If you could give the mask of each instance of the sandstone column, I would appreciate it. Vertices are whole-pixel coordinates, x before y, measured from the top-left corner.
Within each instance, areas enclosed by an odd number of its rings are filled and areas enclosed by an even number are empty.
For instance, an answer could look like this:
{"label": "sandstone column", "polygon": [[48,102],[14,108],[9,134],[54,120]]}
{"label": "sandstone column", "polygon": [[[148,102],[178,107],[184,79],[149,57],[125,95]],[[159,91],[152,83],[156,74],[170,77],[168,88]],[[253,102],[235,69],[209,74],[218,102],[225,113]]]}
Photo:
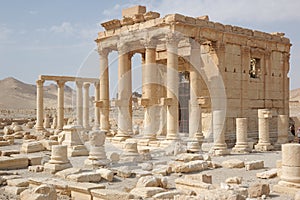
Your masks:
{"label": "sandstone column", "polygon": [[99,52],[100,58],[100,100],[101,104],[100,111],[100,124],[101,128],[99,128],[103,131],[109,131],[110,126],[109,123],[109,73],[108,58],[109,50],[107,49],[105,49]]}
{"label": "sandstone column", "polygon": [[82,126],[83,124],[83,100],[82,96],[83,98],[82,87],[82,82],[76,81],[76,98],[77,114],[77,125]]}
{"label": "sandstone column", "polygon": [[69,160],[67,154],[67,146],[63,145],[54,145],[50,148],[52,149],[51,154],[51,156],[49,162],[44,165],[44,169],[46,172],[55,173],[58,171],[64,170],[64,169],[73,167]]}
{"label": "sandstone column", "polygon": [[118,48],[119,53],[118,76],[118,99],[116,102],[116,106],[118,106],[118,132],[116,136],[115,140],[124,140],[129,137],[132,133],[132,107],[131,96],[132,92],[131,71],[131,56],[128,52],[126,48],[122,46]]}
{"label": "sandstone column", "polygon": [[214,145],[212,150],[215,155],[224,155],[229,153],[227,149],[227,145],[225,142],[225,126],[224,128],[225,120],[225,111],[221,110],[215,110],[214,109],[212,118],[213,122],[213,129]]}
{"label": "sandstone column", "polygon": [[300,161],[299,157],[300,153],[300,144],[295,144],[292,143],[288,144],[283,144],[282,147],[282,173],[280,178],[281,180],[278,184],[273,186],[273,190],[276,192],[283,193],[289,193],[294,194],[299,191],[300,185]]}
{"label": "sandstone column", "polygon": [[58,121],[57,124],[57,129],[62,130],[64,125],[64,91],[65,81],[59,80],[57,81],[58,89],[58,101],[57,114],[58,112],[57,121]]}
{"label": "sandstone column", "polygon": [[155,40],[149,42],[145,45],[146,49],[145,58],[145,62],[142,73],[143,73],[143,83],[142,85],[143,89],[143,93],[142,104],[145,108],[144,119],[144,128],[143,130],[145,139],[156,140],[156,135],[159,130],[159,120],[158,91],[158,67],[156,64],[156,48]]}
{"label": "sandstone column", "polygon": [[43,123],[43,119],[44,115],[43,113],[44,109],[43,100],[43,86],[44,80],[38,80],[36,81],[37,91],[37,120],[35,129],[38,131],[44,130]]}
{"label": "sandstone column", "polygon": [[84,128],[88,130],[90,129],[89,120],[89,96],[90,98],[89,93],[90,83],[84,83],[84,101],[83,118],[83,124]]}
{"label": "sandstone column", "polygon": [[[96,103],[95,104],[94,109],[95,107],[94,114],[94,116],[95,114],[94,119],[95,117],[94,122],[93,130],[99,130],[100,126],[100,109],[97,105],[96,107]],[[96,102],[98,102],[100,97],[100,86],[99,82],[95,82],[94,84],[95,90],[95,102]]]}
{"label": "sandstone column", "polygon": [[278,115],[278,137],[277,144],[280,145],[288,142],[288,130],[289,124],[288,119],[288,115]]}
{"label": "sandstone column", "polygon": [[232,152],[237,153],[246,153],[250,152],[250,149],[248,145],[247,138],[247,118],[236,118],[236,144],[232,150]]}
{"label": "sandstone column", "polygon": [[167,134],[166,139],[169,140],[177,140],[179,139],[178,134],[179,118],[178,113],[178,88],[179,84],[178,69],[178,43],[179,41],[174,34],[170,36],[168,36],[167,41],[167,96]]}
{"label": "sandstone column", "polygon": [[258,114],[259,138],[258,143],[259,144],[255,145],[255,149],[261,151],[267,151],[273,149],[273,147],[270,143],[269,134],[269,118],[272,118],[271,111],[267,109],[258,109]]}

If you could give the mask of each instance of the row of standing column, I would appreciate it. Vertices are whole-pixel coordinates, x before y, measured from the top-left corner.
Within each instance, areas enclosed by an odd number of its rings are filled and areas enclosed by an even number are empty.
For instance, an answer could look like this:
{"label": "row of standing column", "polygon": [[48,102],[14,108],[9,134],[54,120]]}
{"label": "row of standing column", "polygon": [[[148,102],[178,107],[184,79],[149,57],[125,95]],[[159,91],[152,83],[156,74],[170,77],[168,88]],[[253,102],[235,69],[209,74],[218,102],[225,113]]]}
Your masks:
{"label": "row of standing column", "polygon": [[[90,84],[77,81],[76,84],[76,101],[77,111],[76,109],[77,115],[77,125],[84,127],[86,129],[90,129],[89,120],[89,90]],[[43,125],[44,113],[44,93],[43,88],[44,80],[36,80],[37,88],[37,117],[36,130],[41,131],[45,129]],[[64,87],[66,81],[58,80],[57,83],[58,88],[57,89],[57,125],[56,129],[62,130],[64,125]],[[99,114],[99,110],[96,106],[95,111],[95,121],[94,128],[97,129],[99,128],[100,120]],[[95,83],[95,93],[97,97],[100,92],[99,83]],[[84,99],[83,95],[82,86],[84,86]],[[97,100],[97,98],[94,99]]]}

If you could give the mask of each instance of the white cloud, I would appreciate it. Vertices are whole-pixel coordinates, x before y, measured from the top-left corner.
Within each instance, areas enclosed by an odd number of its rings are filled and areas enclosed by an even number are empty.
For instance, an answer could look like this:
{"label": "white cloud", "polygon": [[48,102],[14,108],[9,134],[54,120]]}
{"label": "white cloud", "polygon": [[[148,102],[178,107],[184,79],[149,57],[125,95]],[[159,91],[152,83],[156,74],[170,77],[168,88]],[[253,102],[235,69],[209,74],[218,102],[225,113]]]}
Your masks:
{"label": "white cloud", "polygon": [[0,28],[0,41],[3,41],[8,40],[9,36],[13,31],[9,28],[6,27],[6,25],[1,25]]}
{"label": "white cloud", "polygon": [[69,22],[64,22],[61,25],[57,26],[52,26],[50,29],[51,32],[58,33],[72,34],[74,31],[74,29],[71,23]]}
{"label": "white cloud", "polygon": [[38,14],[38,11],[34,10],[31,10],[27,12],[31,15],[35,15]]}

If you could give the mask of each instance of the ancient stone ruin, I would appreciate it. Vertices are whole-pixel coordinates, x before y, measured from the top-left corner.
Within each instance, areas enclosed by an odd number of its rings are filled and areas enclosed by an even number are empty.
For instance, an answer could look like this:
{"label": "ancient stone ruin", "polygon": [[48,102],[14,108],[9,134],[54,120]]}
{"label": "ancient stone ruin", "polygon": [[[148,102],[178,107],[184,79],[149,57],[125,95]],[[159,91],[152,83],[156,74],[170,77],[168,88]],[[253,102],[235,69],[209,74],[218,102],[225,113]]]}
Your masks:
{"label": "ancient stone ruin", "polygon": [[[99,79],[82,77],[40,75],[36,82],[37,96],[36,121],[27,121],[25,124],[2,122],[3,128],[0,140],[0,190],[6,198],[35,199],[124,199],[264,199],[268,198],[287,199],[300,199],[300,165],[297,158],[300,153],[300,145],[292,142],[288,132],[289,108],[289,69],[290,41],[281,33],[267,33],[210,21],[208,16],[192,17],[176,14],[171,14],[161,17],[159,13],[147,10],[145,6],[135,6],[122,11],[122,19],[114,19],[101,24],[105,30],[98,33],[96,40],[100,64]],[[137,53],[141,55],[142,71],[142,97],[132,95],[132,56]],[[113,51],[118,52],[118,92],[117,99],[110,98],[109,72],[109,62],[108,55]],[[57,85],[57,107],[54,114],[45,113],[44,98],[44,81],[54,81]],[[65,82],[74,82],[76,86],[76,102],[74,119],[65,117],[64,96]],[[92,107],[90,105],[90,86],[95,89]],[[116,111],[116,120],[111,114]]]}

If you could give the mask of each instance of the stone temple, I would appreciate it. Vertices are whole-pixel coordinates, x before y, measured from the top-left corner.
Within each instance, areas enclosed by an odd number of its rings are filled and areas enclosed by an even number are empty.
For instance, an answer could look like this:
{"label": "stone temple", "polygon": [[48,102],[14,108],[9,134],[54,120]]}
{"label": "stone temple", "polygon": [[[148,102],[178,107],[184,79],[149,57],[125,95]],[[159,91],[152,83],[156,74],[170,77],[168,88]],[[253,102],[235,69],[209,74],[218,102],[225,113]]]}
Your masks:
{"label": "stone temple", "polygon": [[[20,176],[28,176],[21,180],[4,180],[4,176],[0,176],[0,195],[3,184],[7,182],[4,191],[20,195],[21,200],[31,198],[36,199],[48,192],[47,199],[56,199],[56,190],[72,199],[172,199],[189,199],[198,195],[199,199],[230,199],[263,198],[270,194],[269,182],[272,187],[272,192],[293,194],[296,199],[300,199],[300,179],[299,144],[285,144],[291,142],[288,132],[289,120],[289,60],[291,43],[284,33],[267,33],[210,21],[208,16],[192,17],[172,13],[161,18],[159,12],[147,11],[145,6],[135,6],[122,10],[122,19],[115,19],[101,23],[103,29],[95,39],[99,56],[99,78],[40,75],[37,81],[37,98],[36,121],[29,121],[23,128],[15,122],[4,127],[0,142],[0,146],[16,145],[7,150],[0,149],[0,170],[28,168],[29,172],[19,171]],[[47,80],[57,83],[57,108],[54,114],[46,113],[44,98],[44,84]],[[117,98],[113,100],[110,96],[109,54],[115,51],[118,55],[118,71]],[[141,97],[134,96],[132,88],[133,70],[132,56],[140,53],[141,61],[142,92]],[[77,85],[73,121],[66,116],[65,99],[65,82],[73,82]],[[245,170],[231,171],[231,175],[236,173],[242,177],[227,177],[226,168],[245,168]],[[253,185],[253,173],[246,174],[251,170],[258,170],[256,178],[265,179]],[[92,107],[90,103],[90,90],[91,86],[95,90]],[[265,159],[263,152],[272,150],[277,152],[268,152],[269,159]],[[21,138],[21,150],[11,150],[19,144]],[[226,160],[226,154],[230,154],[234,159]],[[282,153],[282,160],[273,161]],[[279,180],[268,181],[267,179],[275,177]],[[43,172],[41,177],[32,174]],[[12,172],[15,179],[22,179]],[[267,170],[271,164],[275,169]],[[9,173],[1,171],[0,175]],[[242,178],[246,179],[242,186]]]}

